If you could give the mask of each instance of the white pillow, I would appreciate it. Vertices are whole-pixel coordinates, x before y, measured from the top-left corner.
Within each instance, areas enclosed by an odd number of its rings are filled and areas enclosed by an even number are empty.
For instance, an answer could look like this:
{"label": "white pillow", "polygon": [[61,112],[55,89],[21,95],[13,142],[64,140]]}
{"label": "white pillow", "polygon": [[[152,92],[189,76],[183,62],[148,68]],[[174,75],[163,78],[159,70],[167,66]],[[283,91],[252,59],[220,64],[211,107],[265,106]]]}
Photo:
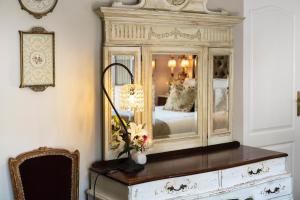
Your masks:
{"label": "white pillow", "polygon": [[196,79],[185,79],[184,83],[182,84],[186,87],[196,87]]}

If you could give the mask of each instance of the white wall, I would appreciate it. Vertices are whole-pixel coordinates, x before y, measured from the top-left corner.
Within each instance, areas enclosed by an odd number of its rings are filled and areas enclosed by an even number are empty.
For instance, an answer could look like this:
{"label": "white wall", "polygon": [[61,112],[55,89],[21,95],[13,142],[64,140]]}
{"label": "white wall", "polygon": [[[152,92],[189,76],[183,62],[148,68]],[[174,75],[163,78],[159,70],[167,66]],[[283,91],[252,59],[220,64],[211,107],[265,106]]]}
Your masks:
{"label": "white wall", "polygon": [[[88,168],[93,161],[99,160],[101,155],[100,136],[100,104],[99,75],[100,27],[100,20],[92,11],[93,0],[60,0],[54,12],[40,20],[36,20],[32,16],[21,10],[17,0],[0,0],[0,117],[0,200],[7,200],[13,199],[7,161],[9,157],[13,157],[22,152],[31,150],[43,146],[66,148],[72,150],[78,149],[81,154],[80,174],[81,178],[80,185],[81,199],[85,199],[83,191],[88,187]],[[34,26],[42,26],[51,31],[55,31],[56,37],[56,87],[47,89],[44,93],[36,93],[28,89],[19,89],[19,30],[28,30]]]}
{"label": "white wall", "polygon": [[[100,65],[99,61],[101,37],[100,21],[92,10],[93,6],[101,4],[109,4],[111,0],[59,0],[54,12],[38,21],[24,11],[21,10],[17,0],[0,0],[0,121],[0,200],[12,200],[13,197],[7,162],[9,157],[13,157],[22,152],[31,150],[43,146],[66,148],[72,150],[78,149],[81,153],[80,176],[80,199],[84,200],[84,190],[88,188],[88,168],[93,161],[101,159],[101,138],[100,89],[99,71]],[[28,30],[34,26],[42,26],[50,31],[56,31],[56,87],[47,89],[44,93],[35,93],[28,89],[19,89],[19,41],[18,30]],[[210,0],[209,7],[214,8],[222,7],[233,12],[240,12],[242,8],[241,4],[242,0]],[[242,57],[242,42],[236,41],[237,47],[237,64]],[[241,28],[237,28],[236,33],[240,39],[242,35]],[[241,69],[237,69],[236,78],[242,73]],[[237,95],[242,88],[236,87]],[[241,129],[239,124],[236,129]],[[238,103],[242,97],[238,97]]]}

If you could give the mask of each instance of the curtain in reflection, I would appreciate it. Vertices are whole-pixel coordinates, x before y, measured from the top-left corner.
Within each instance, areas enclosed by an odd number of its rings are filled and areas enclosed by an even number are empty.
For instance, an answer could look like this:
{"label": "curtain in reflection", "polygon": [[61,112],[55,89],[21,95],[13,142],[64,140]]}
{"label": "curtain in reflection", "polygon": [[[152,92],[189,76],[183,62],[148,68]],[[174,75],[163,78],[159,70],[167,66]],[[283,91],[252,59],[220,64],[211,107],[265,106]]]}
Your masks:
{"label": "curtain in reflection", "polygon": [[[122,85],[130,83],[130,77],[127,71],[120,67],[119,66],[115,68],[115,85]],[[131,72],[133,72],[134,62],[134,57],[126,55],[117,55],[119,56],[115,56],[114,62],[123,64],[131,70]]]}

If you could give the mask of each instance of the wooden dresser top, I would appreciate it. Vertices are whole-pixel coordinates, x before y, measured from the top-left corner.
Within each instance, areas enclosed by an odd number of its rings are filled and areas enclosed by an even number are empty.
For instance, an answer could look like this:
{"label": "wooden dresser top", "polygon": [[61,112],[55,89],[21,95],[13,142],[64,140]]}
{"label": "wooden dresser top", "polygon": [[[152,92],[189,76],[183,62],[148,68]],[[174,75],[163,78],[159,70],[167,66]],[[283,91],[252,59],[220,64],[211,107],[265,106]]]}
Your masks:
{"label": "wooden dresser top", "polygon": [[[127,174],[117,171],[105,175],[105,176],[126,185],[134,185],[157,180],[203,173],[230,168],[267,160],[288,156],[287,154],[241,145],[237,142],[223,145],[219,145],[206,148],[199,148],[151,155],[148,156],[148,162],[144,170],[136,174]],[[119,165],[122,160],[116,160],[112,161],[101,161],[93,164],[90,170],[96,173],[100,173],[108,168],[113,169]]]}

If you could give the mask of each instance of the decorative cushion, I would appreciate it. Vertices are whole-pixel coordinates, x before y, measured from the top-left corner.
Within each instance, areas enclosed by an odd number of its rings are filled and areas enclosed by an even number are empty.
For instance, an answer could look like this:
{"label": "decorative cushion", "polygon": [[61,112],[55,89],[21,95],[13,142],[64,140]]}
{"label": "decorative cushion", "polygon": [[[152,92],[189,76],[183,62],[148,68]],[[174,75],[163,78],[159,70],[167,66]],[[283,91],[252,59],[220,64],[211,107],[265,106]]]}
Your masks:
{"label": "decorative cushion", "polygon": [[175,111],[186,112],[191,112],[192,109],[195,102],[196,94],[196,87],[192,86],[186,86],[183,84],[174,84],[171,86],[170,93],[170,94],[164,107],[165,110]]}
{"label": "decorative cushion", "polygon": [[[195,78],[189,78],[185,79],[185,80],[183,84],[185,87],[197,87],[197,82]],[[192,109],[191,108],[190,112],[195,112],[195,104],[194,102]]]}

